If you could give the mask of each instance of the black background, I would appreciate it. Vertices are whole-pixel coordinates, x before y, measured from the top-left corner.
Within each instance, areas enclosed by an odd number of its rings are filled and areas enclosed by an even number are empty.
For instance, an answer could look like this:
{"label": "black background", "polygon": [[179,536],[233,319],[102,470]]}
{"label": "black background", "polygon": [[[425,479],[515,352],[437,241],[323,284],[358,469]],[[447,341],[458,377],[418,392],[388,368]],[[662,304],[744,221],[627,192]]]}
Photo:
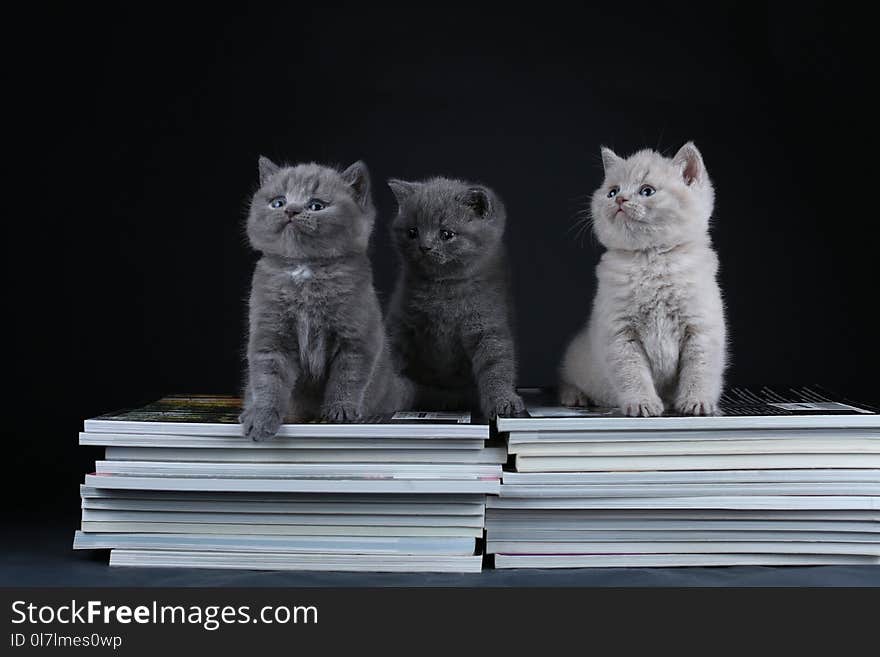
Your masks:
{"label": "black background", "polygon": [[5,484],[40,479],[43,485],[16,489],[13,508],[76,504],[76,484],[99,452],[75,446],[82,419],[177,391],[236,392],[241,378],[245,299],[254,258],[242,237],[243,210],[256,182],[256,156],[346,165],[361,157],[370,165],[380,216],[372,250],[377,286],[384,300],[392,289],[396,266],[386,236],[394,202],[383,180],[444,174],[482,181],[500,192],[509,209],[508,241],[514,268],[521,384],[552,384],[564,344],[587,317],[599,248],[589,236],[578,241],[572,228],[601,179],[600,143],[626,154],[648,145],[672,154],[687,138],[698,143],[717,189],[714,238],[720,255],[732,342],[731,383],[820,382],[862,397],[878,399],[876,325],[870,321],[876,301],[875,174],[863,161],[869,135],[864,87],[874,80],[855,68],[858,15],[819,3],[770,6],[679,3],[643,9],[626,2],[566,10],[544,3],[482,10],[474,5],[427,4],[380,10],[370,3],[310,6],[287,3],[234,13],[155,13],[148,5],[131,12],[48,8],[8,27],[22,39],[7,56],[16,87],[7,99],[10,137],[24,137],[27,152],[8,161],[25,180],[15,189],[7,188],[6,298],[10,384],[3,419],[12,453]]}

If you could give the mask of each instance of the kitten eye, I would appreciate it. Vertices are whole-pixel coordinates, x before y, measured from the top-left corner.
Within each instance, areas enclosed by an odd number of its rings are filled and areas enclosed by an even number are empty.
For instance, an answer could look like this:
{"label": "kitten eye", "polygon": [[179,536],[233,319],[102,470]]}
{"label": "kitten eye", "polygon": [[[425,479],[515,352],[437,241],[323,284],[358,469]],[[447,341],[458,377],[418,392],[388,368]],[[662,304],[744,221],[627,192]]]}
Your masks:
{"label": "kitten eye", "polygon": [[311,199],[308,204],[307,207],[308,210],[315,212],[325,209],[327,206],[327,204],[317,199]]}
{"label": "kitten eye", "polygon": [[286,204],[286,197],[280,196],[272,199],[269,204],[271,208],[276,208],[274,209],[280,208]]}
{"label": "kitten eye", "polygon": [[409,239],[415,239],[418,237],[419,233],[418,229],[414,227],[408,229],[408,235]]}
{"label": "kitten eye", "polygon": [[455,233],[451,231],[443,229],[439,233],[442,240],[447,241],[451,239],[455,236]]}
{"label": "kitten eye", "polygon": [[619,186],[616,186],[616,185],[611,188],[607,194],[607,198],[614,198],[619,192]]}
{"label": "kitten eye", "polygon": [[640,188],[639,193],[641,195],[647,197],[654,195],[656,192],[655,188],[649,185],[644,185]]}

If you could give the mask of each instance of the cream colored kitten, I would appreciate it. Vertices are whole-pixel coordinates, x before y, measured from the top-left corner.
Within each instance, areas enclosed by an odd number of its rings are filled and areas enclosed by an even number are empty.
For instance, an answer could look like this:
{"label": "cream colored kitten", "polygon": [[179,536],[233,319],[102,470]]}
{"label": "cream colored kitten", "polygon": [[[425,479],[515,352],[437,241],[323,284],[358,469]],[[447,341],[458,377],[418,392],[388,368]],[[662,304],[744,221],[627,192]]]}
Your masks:
{"label": "cream colored kitten", "polygon": [[623,159],[606,148],[601,149],[606,181],[593,197],[591,207],[594,233],[606,249],[597,267],[598,286],[590,320],[570,344],[562,364],[560,395],[564,405],[585,405],[591,402],[605,406],[619,406],[627,416],[653,416],[662,414],[665,406],[685,415],[716,414],[726,361],[726,330],[723,305],[717,279],[718,259],[711,245],[708,229],[715,194],[698,149],[689,141],[671,160],[652,150],[643,150]]}

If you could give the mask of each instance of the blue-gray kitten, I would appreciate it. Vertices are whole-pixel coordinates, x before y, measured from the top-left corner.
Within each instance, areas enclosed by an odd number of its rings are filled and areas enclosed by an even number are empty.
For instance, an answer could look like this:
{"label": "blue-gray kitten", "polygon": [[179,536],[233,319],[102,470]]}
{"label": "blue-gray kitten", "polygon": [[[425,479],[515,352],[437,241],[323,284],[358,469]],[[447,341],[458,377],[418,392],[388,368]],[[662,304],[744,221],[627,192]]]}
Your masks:
{"label": "blue-gray kitten", "polygon": [[318,416],[333,422],[353,421],[376,413],[393,411],[406,402],[407,385],[393,372],[379,304],[373,287],[371,266],[366,253],[375,218],[367,167],[360,161],[341,172],[312,163],[280,168],[264,157],[259,159],[260,185],[251,202],[246,231],[252,246],[263,254],[254,271],[249,306],[248,375],[241,421],[245,437],[259,441],[275,436],[285,416],[298,420]]}
{"label": "blue-gray kitten", "polygon": [[456,180],[437,178],[422,182],[388,181],[400,207],[392,226],[393,239],[402,259],[402,271],[391,301],[386,322],[397,367],[417,385],[416,406],[424,408],[478,408],[488,417],[521,413],[524,404],[515,391],[515,348],[512,334],[508,268],[502,239],[507,215],[501,201],[491,189]]}

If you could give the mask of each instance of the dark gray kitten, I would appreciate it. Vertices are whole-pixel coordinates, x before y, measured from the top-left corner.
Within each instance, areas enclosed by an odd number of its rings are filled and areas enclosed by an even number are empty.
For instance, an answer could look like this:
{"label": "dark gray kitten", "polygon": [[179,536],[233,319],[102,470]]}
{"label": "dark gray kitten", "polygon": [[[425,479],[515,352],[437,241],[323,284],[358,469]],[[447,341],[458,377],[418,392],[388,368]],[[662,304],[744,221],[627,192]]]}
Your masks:
{"label": "dark gray kitten", "polygon": [[488,188],[456,180],[437,178],[420,183],[389,180],[389,185],[397,198],[399,210],[392,227],[393,240],[402,258],[402,271],[391,301],[386,322],[397,367],[418,386],[416,406],[422,408],[478,408],[488,417],[521,413],[524,404],[515,391],[515,353],[510,314],[509,281],[503,238],[506,216],[502,201]]}
{"label": "dark gray kitten", "polygon": [[256,441],[274,437],[284,418],[304,419],[316,416],[335,422],[354,421],[373,414],[396,410],[407,402],[407,385],[393,373],[380,307],[373,287],[371,266],[366,253],[375,218],[367,167],[360,161],[341,172],[314,163],[280,168],[264,157],[259,159],[260,187],[252,199],[246,230],[251,245],[263,254],[254,271],[249,306],[248,377],[241,420],[244,436]]}

